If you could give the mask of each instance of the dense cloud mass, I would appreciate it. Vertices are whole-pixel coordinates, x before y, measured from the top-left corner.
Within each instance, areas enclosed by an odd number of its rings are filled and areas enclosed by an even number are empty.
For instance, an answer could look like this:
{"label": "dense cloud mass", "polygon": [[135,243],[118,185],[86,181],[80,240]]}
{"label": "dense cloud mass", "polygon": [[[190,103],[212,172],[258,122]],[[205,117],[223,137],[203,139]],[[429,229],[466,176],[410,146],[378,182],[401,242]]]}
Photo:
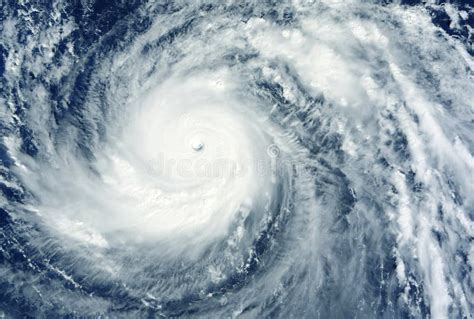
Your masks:
{"label": "dense cloud mass", "polygon": [[79,317],[150,318],[471,318],[474,311],[473,267],[474,261],[474,114],[473,47],[474,9],[468,3],[306,0],[278,1],[59,1],[4,1],[0,10],[0,318],[74,318]]}

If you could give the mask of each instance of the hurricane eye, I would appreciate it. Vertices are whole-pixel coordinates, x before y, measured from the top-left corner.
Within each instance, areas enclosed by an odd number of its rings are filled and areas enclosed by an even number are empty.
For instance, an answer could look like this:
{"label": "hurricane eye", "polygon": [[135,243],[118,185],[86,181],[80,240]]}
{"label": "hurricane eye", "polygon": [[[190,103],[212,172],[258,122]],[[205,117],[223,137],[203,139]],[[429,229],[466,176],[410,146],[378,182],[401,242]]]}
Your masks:
{"label": "hurricane eye", "polygon": [[204,147],[204,143],[198,138],[194,138],[191,142],[191,146],[194,151],[198,152],[203,151]]}

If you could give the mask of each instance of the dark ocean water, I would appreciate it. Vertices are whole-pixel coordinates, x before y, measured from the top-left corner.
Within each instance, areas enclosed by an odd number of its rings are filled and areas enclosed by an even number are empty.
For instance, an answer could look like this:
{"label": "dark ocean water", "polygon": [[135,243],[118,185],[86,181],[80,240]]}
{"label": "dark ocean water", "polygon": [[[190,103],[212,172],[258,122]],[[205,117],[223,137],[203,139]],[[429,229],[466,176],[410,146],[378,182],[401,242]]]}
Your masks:
{"label": "dark ocean water", "polygon": [[91,1],[2,1],[0,11],[0,317],[12,318],[130,318],[471,318],[473,313],[474,215],[474,109],[473,52],[474,5],[466,1],[445,2],[323,1]]}

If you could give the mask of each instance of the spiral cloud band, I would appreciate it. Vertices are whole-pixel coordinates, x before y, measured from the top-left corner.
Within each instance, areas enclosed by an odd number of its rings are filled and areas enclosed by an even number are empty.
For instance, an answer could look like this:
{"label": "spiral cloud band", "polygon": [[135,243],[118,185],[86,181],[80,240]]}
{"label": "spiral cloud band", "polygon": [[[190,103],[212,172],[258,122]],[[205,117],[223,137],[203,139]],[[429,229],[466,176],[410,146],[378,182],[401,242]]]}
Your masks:
{"label": "spiral cloud band", "polygon": [[179,318],[471,318],[474,311],[473,269],[474,261],[474,155],[473,8],[466,3],[308,0],[276,1],[75,1],[53,1],[49,3],[5,1],[0,9],[0,317],[79,318]]}

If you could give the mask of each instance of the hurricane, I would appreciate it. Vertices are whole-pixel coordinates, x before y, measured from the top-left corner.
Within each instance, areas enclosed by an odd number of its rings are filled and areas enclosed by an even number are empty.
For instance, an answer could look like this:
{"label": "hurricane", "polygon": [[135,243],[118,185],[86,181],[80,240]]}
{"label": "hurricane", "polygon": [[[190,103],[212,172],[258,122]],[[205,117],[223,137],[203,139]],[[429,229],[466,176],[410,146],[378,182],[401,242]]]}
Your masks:
{"label": "hurricane", "polygon": [[474,32],[474,5],[468,1],[272,0],[253,1],[169,0],[102,1],[98,0],[62,1],[2,0],[0,4],[0,318],[470,318],[474,313]]}

